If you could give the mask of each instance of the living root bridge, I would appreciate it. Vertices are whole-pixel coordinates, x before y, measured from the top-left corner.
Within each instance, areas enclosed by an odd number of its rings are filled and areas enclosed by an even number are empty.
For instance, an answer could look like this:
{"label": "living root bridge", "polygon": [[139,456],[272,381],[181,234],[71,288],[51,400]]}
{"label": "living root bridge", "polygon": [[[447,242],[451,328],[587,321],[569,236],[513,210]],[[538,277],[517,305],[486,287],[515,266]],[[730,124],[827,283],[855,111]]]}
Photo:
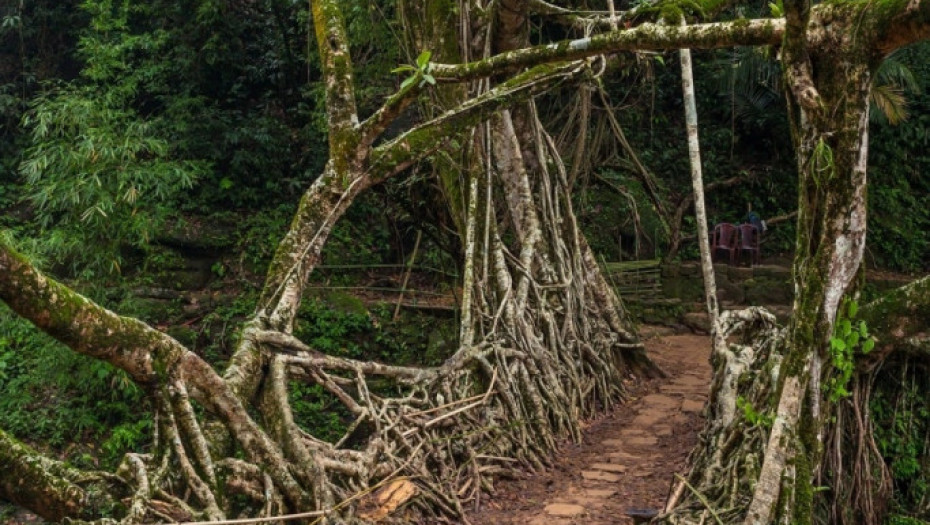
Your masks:
{"label": "living root bridge", "polygon": [[[493,476],[510,472],[517,464],[543,466],[560,436],[574,433],[578,414],[617,400],[621,386],[599,374],[616,375],[614,354],[641,351],[639,343],[605,339],[581,353],[570,355],[565,348],[554,354],[545,346],[518,349],[491,340],[461,349],[440,367],[419,369],[339,358],[318,353],[286,333],[245,329],[244,336],[265,353],[269,371],[254,402],[260,418],[255,420],[208,365],[164,334],[117,316],[40,273],[5,243],[0,243],[0,272],[16,277],[0,282],[0,299],[76,349],[128,371],[132,377],[144,378],[155,408],[158,431],[152,454],[129,454],[116,474],[80,472],[47,459],[2,435],[0,450],[8,464],[25,467],[0,471],[0,496],[43,510],[47,519],[89,519],[109,513],[124,522],[219,520],[238,515],[254,517],[281,515],[292,509],[320,509],[334,522],[352,522],[381,495],[358,496],[402,478],[411,480],[418,496],[409,503],[426,515],[461,516],[463,501],[474,500],[492,487]],[[287,381],[300,380],[320,385],[337,398],[355,417],[345,436],[334,445],[315,438],[295,425],[287,399]],[[218,448],[202,430],[195,403],[223,423],[237,445],[229,455],[217,455]],[[121,338],[100,348],[87,336],[110,331]],[[39,315],[43,312],[70,312],[75,317]],[[558,373],[568,367],[586,367],[566,376]],[[138,333],[126,331],[126,323],[138,327]],[[601,392],[606,398],[592,399],[590,392]],[[386,395],[384,380],[394,384]]]}

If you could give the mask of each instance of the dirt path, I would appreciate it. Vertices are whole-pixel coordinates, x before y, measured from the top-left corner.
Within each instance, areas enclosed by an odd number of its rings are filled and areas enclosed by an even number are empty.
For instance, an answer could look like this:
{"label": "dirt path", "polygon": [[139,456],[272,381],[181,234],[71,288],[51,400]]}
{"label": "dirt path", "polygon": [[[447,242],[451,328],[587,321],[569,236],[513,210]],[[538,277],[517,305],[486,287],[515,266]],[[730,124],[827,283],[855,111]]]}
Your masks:
{"label": "dirt path", "polygon": [[497,484],[497,493],[482,505],[482,510],[467,517],[475,525],[525,524],[538,525],[584,524],[589,525],[635,523],[628,514],[637,510],[658,510],[664,502],[675,472],[682,472],[687,455],[695,443],[702,423],[700,414],[708,391],[711,375],[709,362],[710,342],[708,337],[692,335],[664,335],[647,339],[646,344],[651,358],[668,374],[666,378],[648,381],[636,388],[630,401],[607,416],[592,423],[585,431],[582,443],[566,445],[559,453],[558,464],[544,473],[528,474],[522,479],[502,481]]}

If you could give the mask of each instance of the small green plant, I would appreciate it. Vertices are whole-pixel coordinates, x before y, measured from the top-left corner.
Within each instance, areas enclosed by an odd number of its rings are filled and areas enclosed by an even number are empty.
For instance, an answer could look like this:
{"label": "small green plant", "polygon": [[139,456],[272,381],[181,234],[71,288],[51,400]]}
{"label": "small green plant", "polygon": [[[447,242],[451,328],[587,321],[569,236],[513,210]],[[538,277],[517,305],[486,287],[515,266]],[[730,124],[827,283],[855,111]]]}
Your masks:
{"label": "small green plant", "polygon": [[415,82],[419,81],[418,87],[422,87],[426,84],[435,85],[437,80],[430,74],[431,63],[430,65],[431,51],[424,51],[417,57],[415,65],[409,64],[402,65],[392,70],[392,73],[410,72],[413,74],[402,82],[400,88],[402,91],[413,85]]}
{"label": "small green plant", "polygon": [[821,138],[814,148],[811,158],[811,174],[818,187],[834,178],[836,170],[833,149]]}
{"label": "small green plant", "polygon": [[874,347],[875,339],[870,336],[866,323],[862,320],[855,322],[858,311],[858,302],[848,298],[843,301],[834,329],[834,334],[830,339],[830,350],[832,363],[836,371],[835,375],[829,379],[826,386],[830,401],[834,402],[849,395],[847,388],[854,369],[854,354],[858,349],[864,354],[869,353]]}
{"label": "small green plant", "polygon": [[769,2],[768,5],[772,16],[776,18],[780,18],[784,16],[784,7],[783,0],[778,0],[775,2]]}
{"label": "small green plant", "polygon": [[743,396],[738,396],[736,402],[737,406],[742,412],[746,420],[753,426],[760,426],[765,428],[769,428],[773,425],[774,417],[772,414],[757,410],[750,401],[746,400]]}

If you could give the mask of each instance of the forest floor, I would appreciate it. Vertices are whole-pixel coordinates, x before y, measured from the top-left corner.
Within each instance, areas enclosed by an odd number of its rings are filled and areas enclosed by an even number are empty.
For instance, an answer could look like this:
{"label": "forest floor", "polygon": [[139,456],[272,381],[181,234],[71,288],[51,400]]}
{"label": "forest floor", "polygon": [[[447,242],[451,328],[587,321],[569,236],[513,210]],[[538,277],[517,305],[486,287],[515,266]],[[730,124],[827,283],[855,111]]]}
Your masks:
{"label": "forest floor", "polygon": [[588,422],[581,443],[566,443],[558,452],[555,464],[544,472],[527,472],[515,479],[498,481],[495,494],[481,504],[481,509],[469,515],[467,520],[476,525],[525,524],[529,525],[606,524],[635,524],[633,515],[657,511],[663,506],[675,474],[684,472],[687,456],[695,444],[703,422],[701,414],[711,382],[710,352],[711,344],[708,336],[671,334],[668,330],[648,327],[641,331],[650,357],[667,376],[645,381],[631,387],[630,399],[595,421]]}

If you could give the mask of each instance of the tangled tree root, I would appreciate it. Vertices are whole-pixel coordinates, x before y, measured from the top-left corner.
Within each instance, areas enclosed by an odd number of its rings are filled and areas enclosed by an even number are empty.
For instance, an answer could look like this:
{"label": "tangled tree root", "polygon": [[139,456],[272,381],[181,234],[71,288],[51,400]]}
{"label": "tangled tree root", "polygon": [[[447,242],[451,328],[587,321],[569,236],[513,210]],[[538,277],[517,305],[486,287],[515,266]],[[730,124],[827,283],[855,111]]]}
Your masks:
{"label": "tangled tree root", "polygon": [[772,406],[783,354],[784,330],[777,326],[774,316],[761,307],[723,312],[720,322],[723,338],[729,343],[715,347],[712,357],[714,374],[704,428],[697,445],[689,458],[690,470],[687,476],[676,481],[664,513],[656,519],[656,523],[683,524],[716,523],[738,523],[747,510],[752,494],[752,487],[758,475],[772,417],[768,407]]}

